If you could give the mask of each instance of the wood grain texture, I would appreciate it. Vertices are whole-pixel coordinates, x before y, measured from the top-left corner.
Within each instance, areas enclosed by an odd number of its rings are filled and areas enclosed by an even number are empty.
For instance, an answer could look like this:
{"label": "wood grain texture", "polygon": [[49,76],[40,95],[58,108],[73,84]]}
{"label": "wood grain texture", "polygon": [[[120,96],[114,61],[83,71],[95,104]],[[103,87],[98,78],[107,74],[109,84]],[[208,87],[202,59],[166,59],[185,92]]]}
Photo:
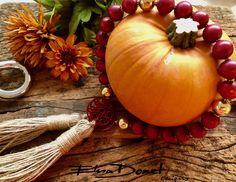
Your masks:
{"label": "wood grain texture", "polygon": [[[221,124],[216,130],[209,132],[206,138],[202,140],[194,140],[185,144],[167,144],[160,141],[153,142],[143,138],[131,139],[114,138],[108,137],[113,134],[96,133],[90,138],[74,148],[41,176],[37,181],[52,182],[100,181],[187,181],[198,181],[211,182],[236,181],[236,107],[234,106],[230,115],[223,118]],[[51,78],[47,72],[32,72],[32,83],[30,91],[23,97],[15,100],[7,101],[0,101],[0,121],[23,117],[27,118],[31,117],[65,113],[84,112],[87,104],[91,100],[93,96],[98,95],[100,91],[100,86],[97,79],[97,74],[95,70],[91,68],[89,77],[79,83],[69,82],[61,82]],[[75,175],[77,174],[71,174],[72,170],[71,166],[80,164],[90,166],[100,165],[105,167],[105,165],[115,163],[132,166],[137,169],[148,169],[159,168],[160,163],[163,163],[163,170],[161,174],[150,175],[144,174],[139,175],[131,174],[125,177],[107,178],[106,179],[98,178],[98,174],[94,173]],[[236,21],[229,9],[217,7],[201,7],[199,8],[208,11],[212,20],[220,24],[232,39],[236,46]],[[3,37],[4,30],[2,21],[10,11],[16,7],[15,3],[0,6],[0,21],[0,61],[11,58]],[[51,141],[57,137],[60,132],[47,133],[33,141],[15,148],[7,152],[14,152],[19,151]],[[12,86],[7,85],[3,77],[0,77],[0,88],[11,88]],[[14,73],[11,79],[19,77],[19,73]],[[35,5],[30,4],[29,7],[35,11]],[[178,177],[186,177],[178,179],[173,179]],[[18,84],[19,80],[15,82]],[[104,138],[97,138],[99,136]]]}

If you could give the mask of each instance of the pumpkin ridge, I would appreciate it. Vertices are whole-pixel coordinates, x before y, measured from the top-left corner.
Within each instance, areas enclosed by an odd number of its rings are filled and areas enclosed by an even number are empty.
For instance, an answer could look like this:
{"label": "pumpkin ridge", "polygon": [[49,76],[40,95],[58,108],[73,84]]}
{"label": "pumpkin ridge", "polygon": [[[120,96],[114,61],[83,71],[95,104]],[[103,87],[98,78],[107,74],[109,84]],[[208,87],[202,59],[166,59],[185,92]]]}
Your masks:
{"label": "pumpkin ridge", "polygon": [[[130,66],[128,71],[124,73],[123,77],[120,81],[120,82],[121,84],[122,83],[122,79],[125,79],[126,75],[130,72],[134,70],[132,70],[141,60],[142,62],[144,58],[145,59],[146,56],[151,56],[149,55],[150,54],[153,52],[156,52],[155,48],[154,50],[153,50],[149,52],[150,53],[145,55],[141,57],[140,57],[136,60],[134,64],[132,64],[131,68]],[[118,90],[120,90],[120,83],[119,85],[117,87]],[[162,62],[160,61],[162,60],[158,61],[158,62]],[[111,65],[110,68],[112,67]]]}
{"label": "pumpkin ridge", "polygon": [[[142,44],[138,44],[137,42],[134,46],[132,46],[124,51],[117,52],[117,55],[119,55],[115,57],[109,65],[109,67],[108,72],[110,68],[111,70],[115,62],[120,59],[118,58],[122,56],[122,54],[124,54],[129,51],[133,51],[131,50],[136,49],[140,46],[146,46],[151,44],[155,44],[157,40],[152,40],[154,41],[146,42],[142,42]],[[169,43],[168,40],[164,40],[160,41],[162,43],[164,42]],[[158,42],[159,44],[159,40]]]}
{"label": "pumpkin ridge", "polygon": [[[150,72],[149,71],[145,71],[147,72],[143,73],[143,78],[146,78],[145,82],[143,79],[142,82],[137,82],[137,84],[142,84],[138,86],[142,88],[145,86],[147,86],[147,80],[149,84],[150,82],[151,84],[151,81],[147,79],[151,77],[147,75],[150,75]],[[129,97],[129,101],[131,101],[128,103],[133,103],[137,101],[134,99],[133,98],[134,95],[132,95]],[[160,59],[157,64],[157,60],[155,65],[158,64],[165,64],[163,60],[164,59]],[[172,49],[171,45],[169,45],[170,47],[166,54],[168,54],[171,50]],[[117,86],[118,90],[117,88],[118,91],[123,89],[119,87],[121,86]],[[132,113],[132,111],[127,108],[129,108],[127,105],[126,109]],[[145,58],[142,57],[141,56],[139,61],[141,61]],[[126,80],[125,75],[123,75],[123,80]],[[162,95],[166,93],[165,92],[163,89]],[[168,77],[166,77],[166,81],[164,81],[165,83],[168,79]],[[119,83],[122,83],[122,81],[121,79]],[[151,108],[155,110],[157,108]],[[129,70],[130,71],[131,71],[130,67]],[[148,67],[147,70],[149,70]],[[135,86],[133,85],[132,85],[133,87]],[[157,50],[152,50],[155,51]],[[151,67],[153,66],[148,66]],[[151,117],[150,115],[149,118]],[[148,56],[150,56],[149,54]],[[135,63],[137,63],[136,61]],[[138,94],[137,92],[136,94]],[[150,113],[152,113],[151,111]],[[146,75],[148,76],[145,76]]]}
{"label": "pumpkin ridge", "polygon": [[[166,54],[161,60],[161,61],[157,63],[159,64],[163,63],[161,64],[166,64],[166,58],[167,60],[169,56],[173,54],[173,52],[172,54],[174,47],[173,49],[172,45],[170,45],[170,48]],[[157,100],[155,99],[156,104],[157,103],[159,103],[163,100],[163,96],[158,97],[161,99]],[[167,82],[169,78],[168,76],[165,77],[166,79]],[[165,93],[164,89],[161,95],[163,95]],[[162,75],[163,73],[164,72],[160,73],[160,72],[158,73]],[[156,108],[151,108],[154,110],[156,110]],[[152,111],[151,113],[153,113]],[[159,94],[160,96],[160,93]]]}
{"label": "pumpkin ridge", "polygon": [[[190,98],[193,98],[193,84],[194,86],[193,81],[194,77],[193,72],[190,71],[190,73],[189,77],[191,77],[191,84],[189,93],[190,93],[188,100],[187,98],[188,102],[193,99]],[[183,110],[183,114],[185,117],[188,113],[190,109],[190,107],[185,107],[184,112]],[[188,121],[185,122],[188,123],[192,121],[195,117],[192,118]],[[192,66],[190,64],[189,63],[188,67]],[[192,107],[194,107],[193,105]]]}
{"label": "pumpkin ridge", "polygon": [[[208,94],[207,98],[209,98],[208,104],[204,104],[206,105],[206,107],[202,109],[202,111],[198,114],[200,115],[196,116],[189,120],[189,122],[192,121],[200,116],[201,114],[202,113],[207,110],[210,106],[211,105],[211,101],[210,100],[212,100],[213,101],[215,97],[213,99],[213,97],[210,99],[211,92],[210,90],[207,92],[205,93],[209,93]],[[191,90],[190,92],[191,94],[188,100],[188,101],[193,100],[190,98],[192,98],[194,94],[193,89],[194,84],[193,83],[194,77],[193,72],[194,71],[188,73],[188,74],[191,81],[192,85],[191,83],[192,86],[190,86]],[[193,48],[193,50],[199,53],[200,54],[206,53],[200,48]],[[186,107],[186,111],[184,112],[185,116],[191,108],[191,107]],[[192,54],[194,53],[190,51],[187,53],[190,57],[195,55]],[[191,64],[190,64],[187,66],[191,68]],[[214,62],[216,61],[212,60],[213,63],[216,63]],[[196,107],[193,105],[192,105],[192,107]],[[215,69],[216,71],[216,68]],[[191,73],[191,76],[190,75]],[[216,88],[215,89],[216,91]]]}

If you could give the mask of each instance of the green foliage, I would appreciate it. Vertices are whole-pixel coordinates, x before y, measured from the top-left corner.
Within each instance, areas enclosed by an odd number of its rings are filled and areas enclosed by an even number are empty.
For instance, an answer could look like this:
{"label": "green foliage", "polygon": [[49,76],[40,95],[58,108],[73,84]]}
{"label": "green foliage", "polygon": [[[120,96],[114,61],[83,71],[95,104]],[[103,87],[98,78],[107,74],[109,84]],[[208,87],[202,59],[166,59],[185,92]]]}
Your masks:
{"label": "green foliage", "polygon": [[49,11],[45,14],[47,19],[55,14],[61,14],[61,19],[57,26],[57,32],[61,35],[68,35],[76,33],[81,41],[85,41],[90,44],[94,44],[96,35],[95,32],[99,31],[99,21],[101,17],[106,15],[108,7],[112,4],[121,4],[121,0],[34,0],[39,3],[41,1],[42,5]]}

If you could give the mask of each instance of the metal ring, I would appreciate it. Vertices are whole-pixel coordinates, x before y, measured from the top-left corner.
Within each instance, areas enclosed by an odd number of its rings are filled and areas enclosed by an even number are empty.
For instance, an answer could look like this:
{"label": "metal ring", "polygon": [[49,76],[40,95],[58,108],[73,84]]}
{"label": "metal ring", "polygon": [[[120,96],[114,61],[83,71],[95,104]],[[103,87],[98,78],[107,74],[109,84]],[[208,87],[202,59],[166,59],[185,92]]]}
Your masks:
{"label": "metal ring", "polygon": [[29,87],[31,81],[31,77],[26,68],[20,64],[13,60],[8,60],[10,61],[4,61],[0,62],[0,70],[9,68],[18,69],[22,71],[24,75],[25,79],[23,85],[22,85],[18,88],[14,90],[6,90],[0,89],[0,98],[9,99],[13,98],[17,98],[17,97],[21,96],[26,93]]}

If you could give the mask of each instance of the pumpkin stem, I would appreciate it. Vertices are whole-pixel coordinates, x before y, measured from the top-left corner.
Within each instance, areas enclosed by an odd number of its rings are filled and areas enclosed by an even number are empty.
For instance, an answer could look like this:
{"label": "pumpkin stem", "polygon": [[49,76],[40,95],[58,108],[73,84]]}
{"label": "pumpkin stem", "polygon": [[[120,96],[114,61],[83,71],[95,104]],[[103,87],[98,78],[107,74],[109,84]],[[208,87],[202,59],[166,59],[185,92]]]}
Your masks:
{"label": "pumpkin stem", "polygon": [[197,35],[198,31],[198,27],[199,23],[195,21],[194,21],[190,18],[185,19],[183,18],[179,19],[177,19],[172,22],[167,29],[168,39],[171,43],[173,46],[185,49],[187,48],[191,48],[195,46],[196,42]]}

